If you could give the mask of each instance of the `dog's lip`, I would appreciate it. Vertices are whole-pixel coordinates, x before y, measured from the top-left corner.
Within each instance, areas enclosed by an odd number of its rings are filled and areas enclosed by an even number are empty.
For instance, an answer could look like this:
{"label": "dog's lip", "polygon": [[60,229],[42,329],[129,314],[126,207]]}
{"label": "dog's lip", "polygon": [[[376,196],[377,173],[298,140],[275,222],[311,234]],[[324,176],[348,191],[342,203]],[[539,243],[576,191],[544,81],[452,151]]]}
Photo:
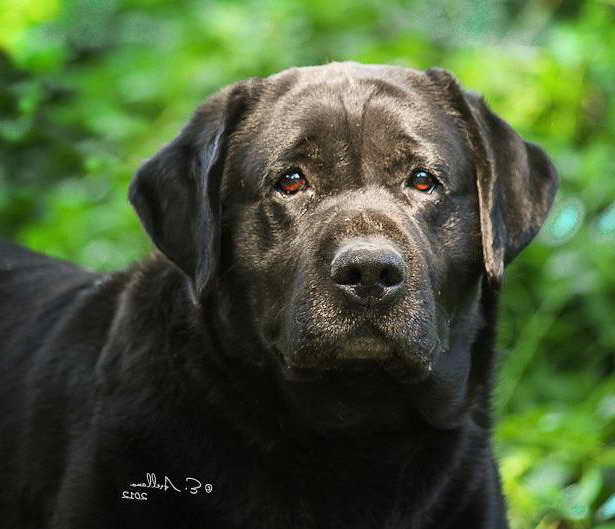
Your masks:
{"label": "dog's lip", "polygon": [[357,329],[332,346],[329,354],[316,357],[282,353],[283,347],[274,346],[280,373],[283,379],[289,382],[322,382],[340,380],[349,380],[367,376],[386,373],[400,382],[411,383],[419,382],[429,376],[432,371],[435,351],[439,349],[439,343],[434,343],[428,350],[407,348],[407,344],[385,335],[371,323]]}
{"label": "dog's lip", "polygon": [[372,359],[345,359],[336,361],[333,365],[314,367],[306,367],[294,365],[283,362],[280,366],[280,372],[282,377],[286,382],[303,384],[358,383],[364,382],[373,377],[380,377],[384,376],[403,384],[415,384],[424,380],[431,374],[431,367],[411,363],[398,357],[393,357],[386,361],[380,361]]}
{"label": "dog's lip", "polygon": [[370,360],[385,361],[391,358],[394,354],[393,345],[388,341],[377,336],[357,335],[350,338],[342,344],[336,357],[341,360],[346,359],[351,360]]}
{"label": "dog's lip", "polygon": [[395,358],[394,344],[370,329],[362,329],[361,331],[351,334],[333,348],[328,358],[308,361],[304,358],[284,356],[278,348],[277,353],[282,365],[283,374],[290,379],[304,380],[321,378],[325,373],[344,371],[369,371]]}
{"label": "dog's lip", "polygon": [[370,377],[386,375],[399,382],[406,383],[417,383],[429,376],[432,370],[431,363],[425,364],[420,361],[410,361],[405,357],[393,352],[385,358],[376,358],[366,354],[362,357],[357,356],[333,359],[327,362],[323,362],[316,365],[307,365],[295,363],[282,357],[278,363],[279,371],[283,379],[290,383],[319,383],[366,380]]}

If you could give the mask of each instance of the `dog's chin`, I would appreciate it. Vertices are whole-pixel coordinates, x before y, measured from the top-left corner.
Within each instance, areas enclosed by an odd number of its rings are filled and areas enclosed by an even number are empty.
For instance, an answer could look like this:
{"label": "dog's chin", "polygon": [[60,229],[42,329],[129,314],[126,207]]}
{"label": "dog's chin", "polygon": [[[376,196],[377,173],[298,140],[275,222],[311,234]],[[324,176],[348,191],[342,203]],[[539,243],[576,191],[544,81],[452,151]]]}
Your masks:
{"label": "dog's chin", "polygon": [[401,353],[391,344],[378,339],[361,337],[347,340],[343,347],[335,348],[335,354],[323,355],[320,349],[317,361],[303,362],[290,359],[284,354],[279,354],[277,364],[278,379],[291,415],[305,427],[323,432],[337,433],[362,431],[367,432],[398,432],[408,428],[409,418],[413,409],[412,395],[414,386],[428,378],[431,373],[431,363],[423,361],[424,355],[411,356]]}

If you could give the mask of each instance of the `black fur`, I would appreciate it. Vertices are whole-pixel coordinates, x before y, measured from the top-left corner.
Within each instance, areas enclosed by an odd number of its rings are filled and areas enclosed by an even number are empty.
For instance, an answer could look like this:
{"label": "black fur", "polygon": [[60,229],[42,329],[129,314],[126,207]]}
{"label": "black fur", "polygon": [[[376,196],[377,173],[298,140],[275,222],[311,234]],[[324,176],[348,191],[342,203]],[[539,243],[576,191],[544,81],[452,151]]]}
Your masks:
{"label": "black fur", "polygon": [[[4,528],[96,529],[153,528],[178,529],[445,528],[506,529],[505,506],[490,443],[490,397],[495,358],[494,345],[498,291],[503,269],[537,233],[549,209],[557,183],[554,168],[539,147],[524,142],[475,95],[463,91],[447,72],[344,63],[288,70],[271,77],[238,83],[213,96],[201,107],[178,137],[141,168],[130,187],[130,199],[160,252],[127,270],[108,275],[95,274],[7,243],[0,243],[0,519]],[[368,296],[360,303],[331,278],[331,264],[340,251],[357,243],[401,254],[402,286],[386,304]],[[282,194],[275,183],[288,171],[301,171],[309,186],[290,197]],[[418,168],[432,172],[439,182],[430,194],[411,188],[406,179]]]}

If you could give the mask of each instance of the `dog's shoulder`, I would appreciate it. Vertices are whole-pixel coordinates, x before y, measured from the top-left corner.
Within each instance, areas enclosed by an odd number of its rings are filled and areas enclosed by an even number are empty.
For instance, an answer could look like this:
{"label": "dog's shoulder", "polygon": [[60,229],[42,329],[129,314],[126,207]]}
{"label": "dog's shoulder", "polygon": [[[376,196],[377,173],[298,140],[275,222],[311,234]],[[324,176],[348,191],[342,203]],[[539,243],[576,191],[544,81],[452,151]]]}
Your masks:
{"label": "dog's shoulder", "polygon": [[67,261],[45,255],[24,247],[5,240],[0,239],[0,278],[5,279],[11,274],[15,274],[26,269],[30,271],[44,269],[49,271],[54,269],[58,271],[70,271],[74,273],[91,276],[92,274],[74,264]]}
{"label": "dog's shoulder", "polygon": [[20,266],[29,262],[37,261],[44,257],[43,255],[35,252],[24,247],[2,239],[0,239],[0,270],[4,271],[12,269],[16,266]]}
{"label": "dog's shoulder", "polygon": [[[64,308],[69,304],[77,292],[93,284],[101,275],[87,270],[66,261],[46,256],[15,244],[0,240],[0,338],[32,333],[34,328],[39,329],[39,334],[43,333],[42,328],[51,325]],[[24,328],[28,328],[29,332],[25,333]]]}

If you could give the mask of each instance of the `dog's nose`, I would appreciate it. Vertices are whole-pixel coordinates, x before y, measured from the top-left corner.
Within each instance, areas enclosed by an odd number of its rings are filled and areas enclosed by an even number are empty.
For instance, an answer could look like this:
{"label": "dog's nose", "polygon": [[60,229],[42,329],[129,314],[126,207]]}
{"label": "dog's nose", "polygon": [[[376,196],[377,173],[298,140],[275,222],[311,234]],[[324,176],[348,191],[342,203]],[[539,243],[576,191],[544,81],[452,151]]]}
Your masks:
{"label": "dog's nose", "polygon": [[358,239],[347,242],[336,253],[331,263],[330,275],[334,283],[353,301],[363,304],[375,304],[390,300],[399,292],[405,278],[406,267],[403,259],[399,252],[387,241],[368,239]]}

